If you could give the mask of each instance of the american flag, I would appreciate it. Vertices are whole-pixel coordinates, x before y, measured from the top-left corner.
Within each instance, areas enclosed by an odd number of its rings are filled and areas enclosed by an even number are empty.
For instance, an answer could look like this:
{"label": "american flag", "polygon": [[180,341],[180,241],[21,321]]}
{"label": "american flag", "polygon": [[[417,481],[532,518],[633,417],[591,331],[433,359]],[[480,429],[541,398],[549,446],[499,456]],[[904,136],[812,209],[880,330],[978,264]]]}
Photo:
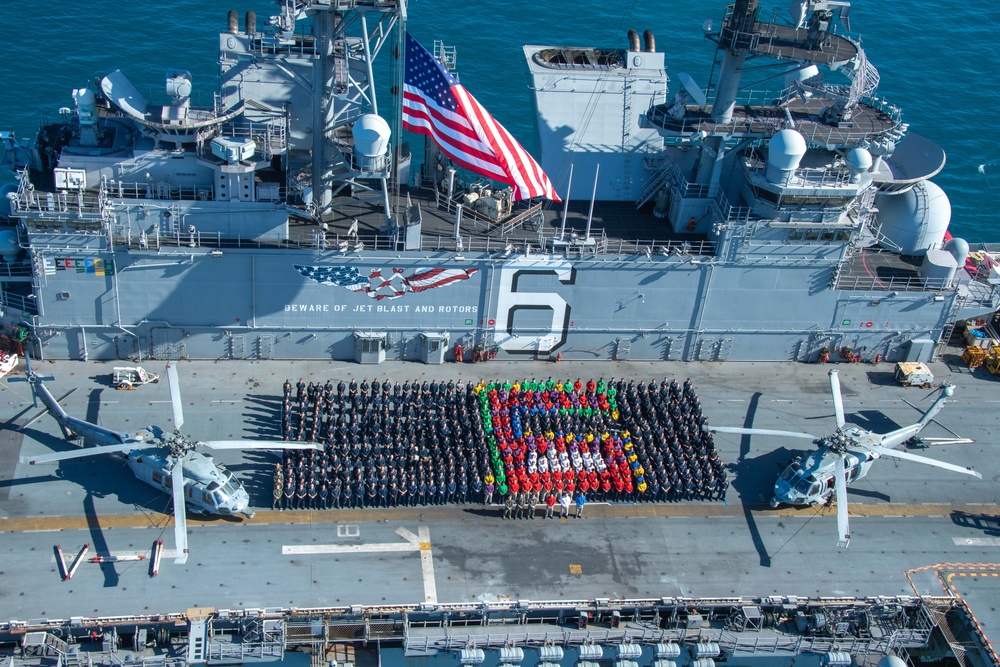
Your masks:
{"label": "american flag", "polygon": [[417,268],[410,276],[404,275],[404,269],[391,268],[387,276],[382,268],[372,269],[366,278],[356,267],[341,267],[292,265],[303,276],[321,284],[339,286],[355,292],[363,293],[376,300],[400,298],[410,291],[414,293],[448,285],[461,280],[467,280],[480,269]]}
{"label": "american flag", "polygon": [[403,112],[403,126],[410,131],[430,136],[444,154],[460,166],[488,178],[512,185],[514,200],[539,197],[560,201],[551,183],[539,165],[524,149],[422,45],[407,33],[405,61]]}

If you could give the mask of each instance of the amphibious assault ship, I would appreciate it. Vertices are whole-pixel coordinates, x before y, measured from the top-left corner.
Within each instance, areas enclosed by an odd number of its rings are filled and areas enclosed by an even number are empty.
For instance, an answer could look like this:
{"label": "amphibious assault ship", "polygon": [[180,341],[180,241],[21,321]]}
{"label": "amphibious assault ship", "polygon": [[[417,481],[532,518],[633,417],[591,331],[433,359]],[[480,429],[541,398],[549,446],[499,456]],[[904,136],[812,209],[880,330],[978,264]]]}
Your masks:
{"label": "amphibious assault ship", "polygon": [[[220,85],[208,107],[195,106],[190,74],[170,68],[163,102],[148,101],[122,71],[107,72],[96,87],[72,90],[72,102],[27,145],[6,132],[2,140],[18,181],[6,191],[12,227],[3,233],[2,301],[5,321],[38,357],[53,359],[326,359],[443,361],[456,346],[506,358],[690,360],[815,360],[824,354],[916,361],[931,360],[959,321],[993,314],[999,303],[992,259],[947,236],[950,208],[946,195],[929,180],[945,166],[941,148],[908,130],[899,109],[877,95],[878,72],[845,28],[846,3],[796,2],[791,20],[763,19],[755,0],[729,6],[718,29],[706,23],[705,36],[716,44],[716,69],[704,87],[683,73],[673,91],[651,32],[621,48],[525,47],[540,135],[541,162],[568,203],[513,202],[510,190],[457,173],[431,145],[413,160],[399,118],[405,0],[294,0],[262,27],[250,11],[242,27],[234,11],[219,38]],[[748,83],[744,63],[752,57],[761,83]],[[388,96],[375,82],[376,71],[391,77]]]}

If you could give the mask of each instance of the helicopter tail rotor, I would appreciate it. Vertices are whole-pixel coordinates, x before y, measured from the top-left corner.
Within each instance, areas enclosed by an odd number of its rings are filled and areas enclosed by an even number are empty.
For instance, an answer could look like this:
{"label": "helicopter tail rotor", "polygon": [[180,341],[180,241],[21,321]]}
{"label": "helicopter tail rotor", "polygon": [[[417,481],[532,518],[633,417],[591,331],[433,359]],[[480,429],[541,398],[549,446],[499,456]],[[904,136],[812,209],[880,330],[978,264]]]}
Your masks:
{"label": "helicopter tail rotor", "polygon": [[838,456],[835,461],[835,487],[837,506],[838,529],[839,535],[838,546],[844,548],[848,547],[850,540],[850,536],[848,510],[847,488],[844,456]]}
{"label": "helicopter tail rotor", "polygon": [[166,366],[173,412],[174,430],[179,431],[183,425],[184,421],[183,410],[177,373],[175,364],[171,363]]}
{"label": "helicopter tail rotor", "polygon": [[832,369],[829,374],[831,389],[838,429],[843,427],[846,422],[838,370]]}
{"label": "helicopter tail rotor", "polygon": [[181,460],[177,459],[174,464],[171,472],[174,519],[174,530],[177,553],[174,563],[182,565],[187,562],[188,554],[185,496],[185,484],[183,474],[183,468]]}

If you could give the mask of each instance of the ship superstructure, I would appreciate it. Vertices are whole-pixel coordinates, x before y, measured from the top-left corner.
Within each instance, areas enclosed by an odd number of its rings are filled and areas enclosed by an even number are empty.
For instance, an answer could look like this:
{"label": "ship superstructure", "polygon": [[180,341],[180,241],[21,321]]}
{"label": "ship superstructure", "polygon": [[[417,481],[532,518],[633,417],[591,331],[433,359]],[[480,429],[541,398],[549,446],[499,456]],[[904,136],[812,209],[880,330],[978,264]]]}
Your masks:
{"label": "ship superstructure", "polygon": [[[47,124],[30,147],[2,136],[20,180],[7,194],[16,228],[4,231],[3,304],[7,325],[28,324],[26,344],[45,358],[333,358],[375,363],[387,358],[443,361],[457,344],[511,358],[813,361],[831,350],[889,360],[930,360],[959,320],[991,314],[1000,302],[986,267],[976,276],[964,240],[944,240],[951,209],[943,192],[928,180],[945,165],[942,149],[909,131],[898,109],[877,96],[878,74],[855,39],[840,33],[845,2],[798,3],[791,21],[762,20],[756,2],[744,0],[728,8],[719,31],[706,25],[706,36],[717,43],[715,76],[705,88],[683,73],[673,94],[652,33],[630,35],[627,49],[525,46],[541,140],[541,163],[570,204],[512,203],[509,190],[459,175],[432,149],[414,173],[399,123],[400,44],[407,11],[404,0],[296,0],[264,26],[249,12],[242,28],[233,12],[220,39],[220,87],[208,109],[191,103],[193,82],[185,70],[168,69],[163,103],[149,102],[119,70],[103,76],[95,90],[78,88],[59,122]],[[377,94],[376,72],[389,71],[389,99]]]}
{"label": "ship superstructure", "polygon": [[194,608],[181,612],[127,616],[13,621],[0,625],[0,653],[11,667],[33,667],[52,663],[103,666],[260,664],[301,658],[364,667],[375,665],[503,665],[538,664],[547,667],[591,666],[613,661],[621,667],[650,664],[656,667],[712,667],[719,663],[745,667],[772,664],[902,667],[912,660],[959,661],[978,667],[992,664],[987,639],[972,629],[974,621],[963,601],[950,598],[877,597],[861,599],[847,597],[810,599],[778,595],[756,598],[670,598],[630,600],[601,599],[542,602],[535,601],[320,607],[305,609],[272,607],[225,610]]}

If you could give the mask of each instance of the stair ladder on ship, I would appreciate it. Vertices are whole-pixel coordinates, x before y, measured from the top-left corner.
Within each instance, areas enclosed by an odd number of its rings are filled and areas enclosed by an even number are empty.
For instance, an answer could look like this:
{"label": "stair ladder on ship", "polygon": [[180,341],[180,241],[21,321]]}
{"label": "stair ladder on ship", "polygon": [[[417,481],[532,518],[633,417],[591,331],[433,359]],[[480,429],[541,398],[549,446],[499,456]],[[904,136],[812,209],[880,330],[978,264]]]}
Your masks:
{"label": "stair ladder on ship", "polygon": [[327,664],[326,655],[326,646],[322,643],[318,643],[311,646],[310,663],[310,667],[323,667]]}
{"label": "stair ladder on ship", "polygon": [[[57,667],[92,667],[92,661],[89,653],[81,654],[75,651],[64,655],[60,654]],[[77,647],[71,647],[75,649]]]}
{"label": "stair ladder on ship", "polygon": [[623,155],[622,172],[619,183],[623,191],[627,193],[631,188],[631,162],[633,149],[631,145],[632,125],[632,82],[630,76],[626,75],[623,81],[623,103],[621,145],[621,150]]}
{"label": "stair ladder on ship", "polygon": [[25,633],[22,643],[22,650],[25,655],[30,655],[39,657],[54,656],[61,657],[70,653],[70,645],[65,641],[50,633],[42,631],[43,632],[29,632]]}
{"label": "stair ladder on ship", "polygon": [[668,183],[671,173],[671,162],[665,161],[652,175],[648,181],[641,195],[636,201],[636,209],[640,208],[655,197],[660,188]]}
{"label": "stair ladder on ship", "polygon": [[[939,629],[944,637],[949,647],[953,652],[958,664],[964,667],[970,667],[972,663],[967,656],[966,646],[957,638],[952,624],[961,624],[960,620],[951,614],[928,610],[928,614]],[[969,629],[961,627],[957,629],[967,636]]]}
{"label": "stair ladder on ship", "polygon": [[956,317],[964,304],[965,298],[962,294],[956,294],[947,316],[947,322],[943,330],[937,346],[935,347],[934,360],[936,360],[949,343],[957,325]]}

